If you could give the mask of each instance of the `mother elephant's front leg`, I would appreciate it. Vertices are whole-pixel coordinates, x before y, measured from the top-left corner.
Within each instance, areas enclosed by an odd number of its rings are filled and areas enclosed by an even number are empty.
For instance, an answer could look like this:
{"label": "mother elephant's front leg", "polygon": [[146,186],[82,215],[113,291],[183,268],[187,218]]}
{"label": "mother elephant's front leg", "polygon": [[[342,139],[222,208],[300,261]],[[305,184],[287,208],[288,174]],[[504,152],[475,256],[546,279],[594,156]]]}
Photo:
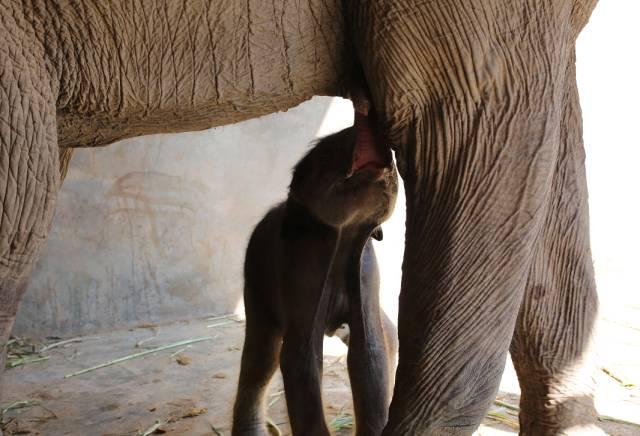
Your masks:
{"label": "mother elephant's front leg", "polygon": [[[406,172],[407,212],[407,237],[399,312],[399,365],[387,434],[470,434],[480,423],[497,392],[532,257],[533,248],[540,232],[548,197],[549,179],[556,158],[554,110],[531,117],[513,107],[504,108],[488,103],[469,108],[444,100],[438,111],[423,114],[412,126],[416,145],[427,144],[426,148],[414,152],[418,159],[410,163]],[[508,118],[503,128],[497,129],[501,117]]]}
{"label": "mother elephant's front leg", "polygon": [[479,424],[495,396],[536,246],[550,202],[551,182],[557,160],[566,70],[578,31],[588,17],[587,8],[551,0],[499,0],[483,2],[452,0],[444,2],[421,2],[410,8],[379,1],[360,2],[349,16],[374,103],[397,149],[399,168],[404,179],[407,198],[407,233],[399,314],[399,364],[386,435],[470,434]]}

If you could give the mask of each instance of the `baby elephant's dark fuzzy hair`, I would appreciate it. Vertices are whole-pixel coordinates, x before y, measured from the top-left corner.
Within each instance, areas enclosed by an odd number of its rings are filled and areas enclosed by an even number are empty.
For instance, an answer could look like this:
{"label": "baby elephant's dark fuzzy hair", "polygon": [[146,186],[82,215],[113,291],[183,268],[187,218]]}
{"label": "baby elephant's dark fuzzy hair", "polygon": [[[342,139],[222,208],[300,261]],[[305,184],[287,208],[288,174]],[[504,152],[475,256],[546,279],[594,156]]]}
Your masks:
{"label": "baby elephant's dark fuzzy hair", "polygon": [[[355,128],[351,126],[340,131],[317,140],[310,144],[311,148],[295,166],[292,171],[292,179],[289,188],[291,190],[301,185],[312,172],[313,169],[318,167],[318,163],[323,163],[332,164],[330,160],[336,156],[336,151],[334,147],[342,146],[344,149],[344,159],[345,169],[349,168],[351,164],[352,154],[352,148],[355,141]],[[344,147],[347,143],[351,147]]]}

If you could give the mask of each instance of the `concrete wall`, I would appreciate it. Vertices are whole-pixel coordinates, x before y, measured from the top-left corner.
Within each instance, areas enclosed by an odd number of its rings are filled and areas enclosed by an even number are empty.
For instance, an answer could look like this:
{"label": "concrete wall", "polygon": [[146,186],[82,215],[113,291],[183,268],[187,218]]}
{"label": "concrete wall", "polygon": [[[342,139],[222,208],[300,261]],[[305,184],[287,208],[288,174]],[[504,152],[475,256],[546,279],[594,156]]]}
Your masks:
{"label": "concrete wall", "polygon": [[125,141],[104,148],[77,150],[60,194],[51,235],[37,265],[33,280],[20,309],[14,332],[18,335],[66,335],[94,332],[149,322],[160,322],[235,311],[241,300],[243,258],[247,240],[253,228],[269,207],[285,197],[292,167],[315,137],[338,130],[352,123],[350,102],[340,99],[316,98],[290,111],[203,132],[148,136]]}

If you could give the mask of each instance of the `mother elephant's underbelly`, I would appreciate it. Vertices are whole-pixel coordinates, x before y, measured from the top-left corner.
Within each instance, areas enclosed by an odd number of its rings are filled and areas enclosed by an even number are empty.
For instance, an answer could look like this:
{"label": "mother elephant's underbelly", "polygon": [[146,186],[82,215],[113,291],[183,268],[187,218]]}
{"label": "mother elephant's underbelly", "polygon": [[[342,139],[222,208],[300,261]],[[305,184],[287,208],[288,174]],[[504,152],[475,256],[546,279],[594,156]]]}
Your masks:
{"label": "mother elephant's underbelly", "polygon": [[337,86],[301,95],[264,96],[245,101],[220,104],[213,102],[194,107],[185,108],[178,111],[171,109],[156,110],[149,113],[142,111],[124,115],[114,115],[109,113],[77,114],[60,110],[57,115],[58,142],[61,147],[86,147],[105,146],[123,139],[144,135],[166,133],[175,133],[204,130],[210,128],[230,124],[280,111],[285,111],[311,98],[314,94],[337,95]]}
{"label": "mother elephant's underbelly", "polygon": [[[62,58],[60,82],[57,86],[58,136],[61,146],[98,146],[137,135],[199,130],[240,121],[293,107],[315,95],[337,95],[347,81],[355,57],[346,55],[343,13],[341,0],[311,0],[292,7],[276,2],[252,2],[192,0],[185,9],[182,2],[172,2],[161,8],[150,2],[136,0],[128,2],[88,2],[78,9],[70,5],[65,10],[71,22],[65,30],[64,51],[74,55]],[[86,24],[86,14],[117,16],[117,20]]]}

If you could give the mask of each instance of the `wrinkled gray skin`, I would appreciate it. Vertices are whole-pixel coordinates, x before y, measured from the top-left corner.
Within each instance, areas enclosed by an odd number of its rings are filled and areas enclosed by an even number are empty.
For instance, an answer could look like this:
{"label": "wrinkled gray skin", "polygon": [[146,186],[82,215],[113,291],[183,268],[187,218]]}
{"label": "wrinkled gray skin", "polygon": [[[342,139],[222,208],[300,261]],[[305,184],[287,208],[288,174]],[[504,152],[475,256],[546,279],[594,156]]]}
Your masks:
{"label": "wrinkled gray skin", "polygon": [[584,369],[597,308],[590,249],[580,110],[575,75],[575,41],[597,1],[593,0],[448,0],[417,2],[410,0],[246,0],[110,0],[0,0],[0,344],[4,346],[38,252],[46,238],[70,147],[106,145],[118,139],[145,134],[203,129],[290,108],[315,95],[346,95],[353,84],[354,63],[359,62],[381,125],[396,152],[399,173],[404,179],[407,203],[406,239],[399,313],[399,364],[385,435],[429,434],[470,434],[478,425],[494,397],[509,349],[521,382],[521,434],[538,436],[574,433],[593,425],[595,419],[590,379]]}
{"label": "wrinkled gray skin", "polygon": [[342,323],[349,324],[348,366],[355,407],[357,435],[379,435],[386,422],[391,393],[391,373],[397,345],[396,329],[379,307],[379,275],[370,235],[381,240],[380,224],[392,213],[397,193],[397,177],[389,149],[383,150],[385,167],[353,170],[357,145],[356,129],[352,127],[323,139],[296,165],[287,201],[273,208],[255,228],[247,249],[245,265],[245,288],[246,332],[237,398],[234,408],[233,435],[267,435],[265,421],[265,395],[269,381],[279,364],[282,372],[290,421],[294,435],[330,435],[323,414],[321,394],[323,335],[332,335]]}

